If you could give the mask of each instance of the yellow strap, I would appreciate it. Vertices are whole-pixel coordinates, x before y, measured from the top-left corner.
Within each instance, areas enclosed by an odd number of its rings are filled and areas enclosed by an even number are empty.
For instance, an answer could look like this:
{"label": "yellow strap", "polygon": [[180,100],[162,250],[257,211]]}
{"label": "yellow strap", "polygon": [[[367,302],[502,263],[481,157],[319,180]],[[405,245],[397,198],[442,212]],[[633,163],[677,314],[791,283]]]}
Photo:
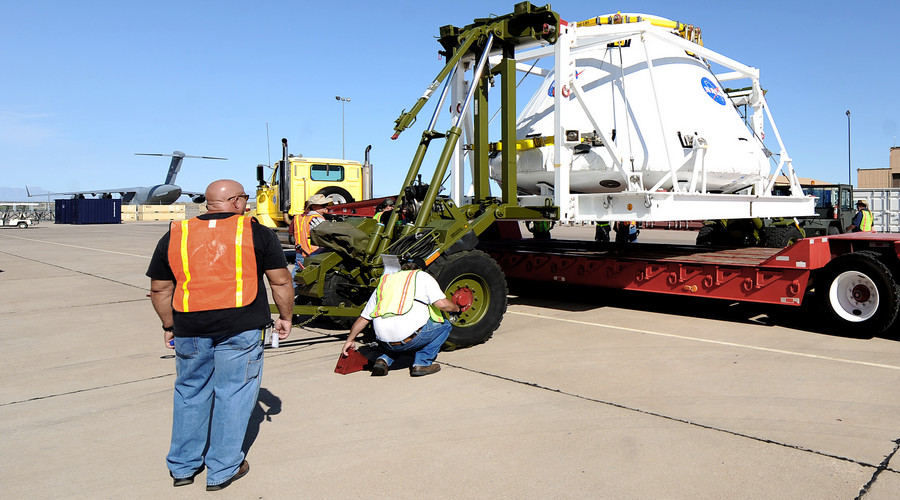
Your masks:
{"label": "yellow strap", "polygon": [[236,259],[235,263],[236,269],[236,282],[235,307],[243,307],[243,287],[242,264],[242,246],[244,223],[243,217],[242,220],[239,220],[237,225],[235,241],[235,253]]}
{"label": "yellow strap", "polygon": [[189,312],[188,300],[189,296],[188,283],[191,280],[189,268],[187,247],[188,235],[188,221],[186,220],[181,222],[182,229],[181,234],[181,246],[180,244],[183,270],[185,276],[185,280],[182,284],[183,294],[183,312]]}

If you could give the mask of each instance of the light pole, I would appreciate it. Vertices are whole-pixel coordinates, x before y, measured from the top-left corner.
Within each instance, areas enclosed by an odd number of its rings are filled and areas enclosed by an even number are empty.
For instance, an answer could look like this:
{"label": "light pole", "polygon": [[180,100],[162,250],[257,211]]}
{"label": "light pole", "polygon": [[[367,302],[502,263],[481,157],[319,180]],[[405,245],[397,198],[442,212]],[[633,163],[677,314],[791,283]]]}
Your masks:
{"label": "light pole", "polygon": [[851,141],[850,143],[851,135],[851,122],[850,118],[851,116],[851,112],[848,108],[845,113],[847,117],[848,139],[848,184],[852,185],[851,156]]}
{"label": "light pole", "polygon": [[341,102],[342,110],[342,159],[345,159],[345,137],[344,116],[344,107],[345,103],[350,102],[352,98],[347,98],[339,96],[335,96],[335,99]]}

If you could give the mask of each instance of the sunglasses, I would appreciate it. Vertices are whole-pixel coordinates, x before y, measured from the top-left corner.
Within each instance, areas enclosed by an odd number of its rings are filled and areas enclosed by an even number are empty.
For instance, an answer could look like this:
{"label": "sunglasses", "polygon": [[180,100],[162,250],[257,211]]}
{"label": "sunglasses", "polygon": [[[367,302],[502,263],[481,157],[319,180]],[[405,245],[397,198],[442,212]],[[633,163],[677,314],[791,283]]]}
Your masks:
{"label": "sunglasses", "polygon": [[246,201],[250,198],[248,194],[240,194],[227,198],[225,201],[230,203],[238,199],[242,199]]}

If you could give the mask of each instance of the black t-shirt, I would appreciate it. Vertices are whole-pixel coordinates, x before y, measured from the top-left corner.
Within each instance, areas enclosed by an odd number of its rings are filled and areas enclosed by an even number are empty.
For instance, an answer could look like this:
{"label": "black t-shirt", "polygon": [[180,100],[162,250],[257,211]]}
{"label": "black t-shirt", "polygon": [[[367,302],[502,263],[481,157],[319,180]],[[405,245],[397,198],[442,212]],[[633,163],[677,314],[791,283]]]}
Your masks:
{"label": "black t-shirt", "polygon": [[[255,301],[244,307],[182,313],[174,310],[174,334],[179,337],[191,337],[196,336],[207,337],[234,334],[249,330],[263,327],[271,321],[271,317],[266,290],[263,280],[264,271],[272,269],[287,268],[287,263],[281,245],[274,231],[260,224],[254,219],[251,224],[254,248],[257,266],[258,291]],[[159,241],[152,257],[146,275],[153,280],[169,280],[176,281],[168,260],[168,251],[170,235],[168,231]],[[236,215],[231,213],[209,213],[198,216],[200,220],[223,219]]]}

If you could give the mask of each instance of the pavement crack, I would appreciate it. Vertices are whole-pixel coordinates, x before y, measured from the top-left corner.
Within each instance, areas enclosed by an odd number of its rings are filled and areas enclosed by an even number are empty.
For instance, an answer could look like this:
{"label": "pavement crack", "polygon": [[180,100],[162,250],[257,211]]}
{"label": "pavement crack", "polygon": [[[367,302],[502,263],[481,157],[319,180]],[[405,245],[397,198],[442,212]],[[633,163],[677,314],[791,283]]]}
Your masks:
{"label": "pavement crack", "polygon": [[0,253],[30,261],[54,267],[65,270],[92,277],[109,281],[115,283],[142,290],[149,291],[149,287],[143,287],[120,281],[95,274],[82,271],[39,260],[26,257],[16,254],[4,251],[0,251]]}
{"label": "pavement crack", "polygon": [[866,496],[870,488],[874,484],[881,473],[886,470],[892,471],[894,470],[888,468],[888,466],[900,447],[900,438],[893,440],[894,446],[892,451],[884,457],[881,463],[877,466],[870,479],[865,485],[863,485],[855,499],[858,500]]}
{"label": "pavement crack", "polygon": [[174,376],[176,373],[166,373],[168,374],[159,375],[133,380],[86,388],[66,392],[35,397],[17,401],[13,401],[0,404],[0,407],[8,406],[47,399],[104,389],[114,387],[132,384],[169,377]]}
{"label": "pavement crack", "polygon": [[[851,458],[833,454],[797,445],[777,441],[689,420],[648,410],[633,407],[610,401],[603,400],[569,392],[535,383],[452,364],[442,361],[441,364],[478,374],[487,376],[563,395],[649,416],[655,417],[696,427],[755,441],[842,461],[864,467],[878,469],[883,466],[882,470],[891,470],[887,468],[890,456],[884,460],[880,466]],[[877,469],[872,479],[873,481],[879,472]],[[896,447],[891,456],[897,451]]]}

